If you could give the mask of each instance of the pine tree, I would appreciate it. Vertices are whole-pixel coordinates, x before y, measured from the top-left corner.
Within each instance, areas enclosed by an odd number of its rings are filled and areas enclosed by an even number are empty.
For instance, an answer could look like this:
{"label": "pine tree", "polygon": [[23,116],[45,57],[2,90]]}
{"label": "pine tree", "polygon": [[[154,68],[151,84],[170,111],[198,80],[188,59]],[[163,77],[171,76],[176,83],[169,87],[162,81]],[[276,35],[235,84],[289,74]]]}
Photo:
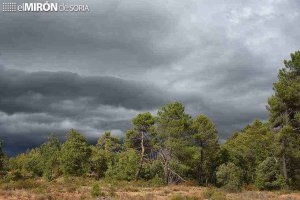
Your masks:
{"label": "pine tree", "polygon": [[218,142],[218,133],[216,127],[210,119],[203,115],[199,115],[193,119],[192,128],[193,133],[192,137],[193,137],[194,144],[198,149],[200,156],[199,162],[196,162],[197,165],[196,170],[198,180],[202,185],[204,182],[207,184],[209,179],[212,179],[214,172],[216,168],[216,160],[218,155],[218,151],[220,150]]}
{"label": "pine tree", "polygon": [[41,156],[41,160],[43,168],[43,176],[48,179],[50,180],[54,178],[59,175],[59,159],[61,145],[58,138],[53,135],[50,135],[47,142],[40,146],[42,147],[39,148],[39,152]]}
{"label": "pine tree", "polygon": [[164,179],[166,183],[170,183],[185,180],[172,168],[171,164],[176,164],[173,168],[181,166],[187,157],[180,155],[186,151],[184,150],[188,147],[190,136],[190,131],[191,117],[185,113],[185,109],[183,105],[178,102],[173,102],[175,103],[170,103],[161,108],[158,112],[158,119],[157,129],[159,140],[159,144],[160,148],[159,152],[160,158],[162,162],[164,174]]}
{"label": "pine tree", "polygon": [[89,171],[90,165],[89,167],[89,162],[91,151],[91,150],[87,142],[86,138],[74,130],[71,130],[67,135],[67,141],[62,145],[60,158],[61,168],[64,175],[69,175],[80,176]]}
{"label": "pine tree", "polygon": [[239,167],[243,170],[244,181],[247,183],[253,183],[255,178],[255,172],[258,165],[262,162],[268,157],[275,157],[276,147],[274,143],[274,136],[269,127],[269,123],[264,123],[256,119],[254,122],[248,125],[240,132],[235,134],[234,137],[229,138],[223,146],[224,150],[225,148],[229,155],[229,160]]}
{"label": "pine tree", "polygon": [[126,135],[126,142],[127,146],[129,146],[137,150],[140,154],[140,162],[135,178],[137,179],[139,178],[144,165],[145,155],[146,151],[150,149],[151,144],[151,132],[153,132],[154,126],[153,126],[155,122],[154,117],[150,114],[152,113],[146,112],[148,113],[143,113],[136,116],[132,121],[133,125],[133,129],[132,131],[128,131]]}
{"label": "pine tree", "polygon": [[275,93],[268,101],[268,109],[270,113],[270,121],[275,129],[278,133],[277,135],[280,146],[280,154],[282,165],[282,169],[286,184],[290,186],[293,181],[293,185],[300,180],[295,180],[295,175],[300,172],[300,147],[299,149],[300,141],[300,125],[299,121],[300,103],[300,51],[291,54],[291,60],[285,60],[284,63],[285,67],[279,71],[278,77],[278,81],[274,85],[274,89]]}

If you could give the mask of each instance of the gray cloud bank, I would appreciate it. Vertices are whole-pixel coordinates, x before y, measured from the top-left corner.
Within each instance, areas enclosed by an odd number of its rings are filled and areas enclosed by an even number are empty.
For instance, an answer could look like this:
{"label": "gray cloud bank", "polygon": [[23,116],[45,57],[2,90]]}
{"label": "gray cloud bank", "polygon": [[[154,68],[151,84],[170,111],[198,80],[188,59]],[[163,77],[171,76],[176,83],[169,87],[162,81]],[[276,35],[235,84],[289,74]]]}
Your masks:
{"label": "gray cloud bank", "polygon": [[299,49],[300,45],[300,3],[296,0],[237,1],[206,0],[166,1],[157,0],[127,1],[120,0],[100,1],[85,0],[92,10],[88,13],[8,13],[0,12],[0,48],[2,67],[0,67],[0,137],[5,140],[8,151],[20,151],[38,144],[44,141],[48,133],[55,132],[61,135],[71,128],[78,129],[83,132],[92,140],[100,135],[105,129],[112,129],[115,134],[122,134],[130,125],[130,119],[139,112],[148,111],[154,112],[166,102],[178,100],[186,104],[187,112],[193,115],[204,113],[213,119],[217,125],[223,141],[231,132],[239,129],[256,118],[267,119],[265,107],[267,99],[272,93],[272,86],[283,59],[288,58],[289,53]]}
{"label": "gray cloud bank", "polygon": [[[155,87],[141,82],[124,80],[119,78],[109,77],[91,76],[85,77],[69,72],[34,72],[30,73],[19,70],[10,70],[2,67],[0,70],[0,83],[1,87],[0,94],[0,135],[6,139],[7,145],[22,146],[26,147],[30,144],[33,146],[46,139],[48,134],[54,132],[62,134],[69,129],[74,128],[85,133],[88,136],[92,138],[98,137],[104,130],[111,129],[117,134],[121,134],[124,130],[129,128],[130,123],[130,119],[140,111],[154,109],[169,101],[162,95],[163,91]],[[27,138],[30,140],[29,144],[23,140]]]}

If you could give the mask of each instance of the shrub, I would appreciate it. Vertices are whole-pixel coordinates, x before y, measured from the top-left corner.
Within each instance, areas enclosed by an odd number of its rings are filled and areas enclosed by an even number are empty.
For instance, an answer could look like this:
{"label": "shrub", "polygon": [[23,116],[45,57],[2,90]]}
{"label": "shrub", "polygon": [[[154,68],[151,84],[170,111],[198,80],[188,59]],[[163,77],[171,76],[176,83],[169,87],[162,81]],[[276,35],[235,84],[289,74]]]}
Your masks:
{"label": "shrub", "polygon": [[217,182],[223,186],[226,190],[234,192],[239,191],[241,190],[242,182],[242,173],[241,169],[234,164],[229,162],[230,163],[220,165],[217,170],[216,177],[217,175]]}
{"label": "shrub", "polygon": [[102,177],[104,177],[106,171],[108,167],[109,158],[107,154],[108,154],[108,152],[102,149],[100,149],[97,147],[92,147],[92,152],[90,160],[91,165],[91,169],[93,173],[95,178],[98,179]]}
{"label": "shrub", "polygon": [[91,193],[92,197],[95,197],[104,196],[104,194],[105,193],[101,192],[99,185],[96,183],[94,183],[92,187]]}
{"label": "shrub", "polygon": [[136,177],[135,176],[137,169],[139,161],[139,157],[135,151],[136,150],[130,149],[120,154],[119,157],[118,162],[113,165],[109,166],[109,167],[106,173],[106,177],[110,179],[123,180],[131,181],[132,180]]}
{"label": "shrub", "polygon": [[91,152],[91,150],[89,146],[85,137],[73,130],[71,130],[67,135],[67,141],[62,145],[59,160],[61,169],[64,175],[68,175],[81,176],[86,173],[89,169],[90,168],[89,164],[89,160]]}
{"label": "shrub", "polygon": [[163,186],[165,184],[163,179],[157,175],[152,179],[150,180],[149,181],[150,186],[155,187]]}
{"label": "shrub", "polygon": [[145,162],[143,166],[143,170],[141,172],[141,178],[145,180],[150,180],[158,176],[161,177],[163,177],[163,171],[162,166],[159,160],[150,160],[150,162]]}
{"label": "shrub", "polygon": [[23,179],[24,177],[21,172],[20,170],[10,170],[12,171],[8,172],[5,178],[7,181],[15,181]]}
{"label": "shrub", "polygon": [[40,146],[39,151],[41,158],[41,162],[43,174],[43,176],[45,179],[50,181],[59,176],[60,173],[59,168],[59,159],[61,145],[58,138],[53,135],[50,135],[47,142]]}
{"label": "shrub", "polygon": [[268,190],[279,189],[283,188],[285,184],[284,179],[284,178],[281,173],[280,168],[278,164],[275,159],[269,157],[266,159],[261,163],[260,163],[258,167],[257,166],[256,175],[255,184],[258,189],[263,190]]}

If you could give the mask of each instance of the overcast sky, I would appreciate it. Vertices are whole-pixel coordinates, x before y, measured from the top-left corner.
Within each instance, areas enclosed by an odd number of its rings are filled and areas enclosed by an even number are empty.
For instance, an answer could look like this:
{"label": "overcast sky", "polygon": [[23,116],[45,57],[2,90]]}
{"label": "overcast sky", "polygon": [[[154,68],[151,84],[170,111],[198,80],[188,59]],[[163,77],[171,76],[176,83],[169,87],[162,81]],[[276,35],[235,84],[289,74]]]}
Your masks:
{"label": "overcast sky", "polygon": [[[90,13],[14,13],[0,12],[0,138],[5,141],[7,153],[23,151],[44,141],[50,132],[62,135],[72,128],[81,131],[91,140],[97,137],[105,130],[111,130],[116,135],[122,135],[130,126],[130,119],[140,112],[149,111],[154,113],[164,104],[171,101],[180,101],[185,104],[187,112],[192,115],[204,114],[213,119],[217,126],[222,140],[226,139],[232,132],[238,130],[255,119],[265,120],[268,115],[265,108],[267,99],[272,93],[272,85],[283,60],[289,58],[290,53],[300,49],[300,0],[266,0],[262,1],[220,0],[185,0],[179,1],[145,0],[88,0],[80,1],[72,0],[73,4],[84,3],[90,7]],[[10,1],[0,0],[0,4]]]}

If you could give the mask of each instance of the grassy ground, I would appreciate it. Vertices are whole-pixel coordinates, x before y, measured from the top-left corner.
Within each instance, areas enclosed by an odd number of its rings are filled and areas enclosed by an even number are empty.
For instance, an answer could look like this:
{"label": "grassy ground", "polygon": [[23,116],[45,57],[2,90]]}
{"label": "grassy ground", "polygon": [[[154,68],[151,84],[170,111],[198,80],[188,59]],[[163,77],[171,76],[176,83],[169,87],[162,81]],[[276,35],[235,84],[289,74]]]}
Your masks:
{"label": "grassy ground", "polygon": [[[245,190],[239,193],[229,193],[217,188],[209,188],[193,186],[183,185],[162,186],[160,187],[149,186],[149,184],[144,182],[118,182],[110,183],[102,181],[95,182],[94,180],[90,179],[75,178],[63,179],[64,178],[49,182],[42,180],[29,180],[5,183],[1,183],[0,188],[0,200],[32,199],[43,200],[47,199],[51,200],[55,199],[60,200],[66,199],[77,200],[83,199],[116,200],[196,200],[208,199],[215,200],[252,200],[256,199],[260,200],[300,200],[300,193],[296,192],[284,191],[269,192],[265,191],[247,191]],[[100,191],[98,191],[99,197],[92,197],[92,185],[96,184],[99,185]]]}

